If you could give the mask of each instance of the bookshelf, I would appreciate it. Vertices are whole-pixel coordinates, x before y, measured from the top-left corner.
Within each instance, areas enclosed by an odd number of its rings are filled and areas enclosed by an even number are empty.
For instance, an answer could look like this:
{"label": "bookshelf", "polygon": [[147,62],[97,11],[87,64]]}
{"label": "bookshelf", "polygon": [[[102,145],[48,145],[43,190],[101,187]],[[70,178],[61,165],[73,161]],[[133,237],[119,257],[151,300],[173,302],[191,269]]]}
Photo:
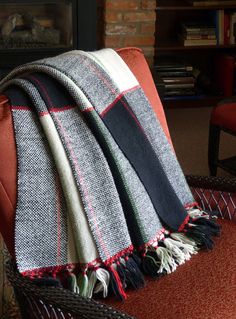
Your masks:
{"label": "bookshelf", "polygon": [[[194,69],[200,71],[203,78],[212,83],[211,90],[196,82],[196,94],[192,96],[184,96],[178,95],[174,96],[162,97],[163,106],[167,108],[194,107],[201,107],[214,106],[219,101],[225,97],[216,80],[217,75],[216,68],[216,58],[219,54],[226,55],[236,56],[236,43],[227,43],[224,39],[219,42],[218,35],[216,33],[216,44],[212,45],[207,44],[201,45],[197,45],[184,46],[185,42],[180,39],[181,30],[183,24],[190,21],[197,24],[203,21],[210,22],[215,25],[215,28],[219,28],[218,24],[219,22],[216,17],[219,13],[231,16],[236,10],[236,2],[233,4],[223,0],[211,5],[200,5],[200,0],[197,5],[193,5],[190,0],[157,0],[156,15],[156,31],[155,58],[154,67],[163,57],[178,58],[182,60],[187,64],[192,65]],[[221,25],[221,36],[224,31],[224,26]],[[236,86],[236,78],[235,81],[235,88]],[[197,0],[192,0],[196,2]]]}

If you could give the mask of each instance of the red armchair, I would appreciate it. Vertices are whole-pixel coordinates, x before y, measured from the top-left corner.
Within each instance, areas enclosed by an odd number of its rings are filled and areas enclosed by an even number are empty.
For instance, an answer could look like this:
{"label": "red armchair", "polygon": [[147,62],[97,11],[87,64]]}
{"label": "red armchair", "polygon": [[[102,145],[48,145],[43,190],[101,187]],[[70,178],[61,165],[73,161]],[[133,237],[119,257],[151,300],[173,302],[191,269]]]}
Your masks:
{"label": "red armchair", "polygon": [[[117,301],[112,298],[105,301],[106,305],[94,300],[88,300],[63,289],[53,288],[37,287],[28,279],[23,277],[17,272],[13,263],[8,263],[8,277],[15,290],[16,296],[19,302],[23,318],[87,318],[92,319],[107,318],[172,319],[170,318],[180,319],[189,318],[193,319],[214,318],[236,319],[236,233],[236,211],[236,179],[229,180],[216,178],[187,176],[187,180],[192,188],[195,198],[204,209],[220,211],[220,217],[226,220],[219,221],[222,225],[222,237],[217,239],[215,249],[207,254],[203,252],[193,257],[191,261],[180,267],[175,273],[161,278],[157,281],[147,279],[147,284],[143,289],[128,292],[129,298],[123,303]],[[0,97],[0,126],[2,134],[0,136],[0,215],[1,221],[0,230],[11,254],[14,258],[14,211],[16,203],[16,155],[9,101],[4,95]],[[134,48],[119,49],[118,52],[133,71],[149,99],[162,124],[164,130],[171,141],[163,109],[147,64],[141,50]]]}
{"label": "red armchair", "polygon": [[227,171],[235,176],[236,176],[236,156],[224,159],[219,159],[220,136],[222,131],[235,136],[236,134],[236,99],[229,99],[224,101],[223,101],[217,106],[213,110],[211,114],[210,123],[209,133],[208,156],[208,160],[210,172],[211,176],[216,176],[218,167]]}

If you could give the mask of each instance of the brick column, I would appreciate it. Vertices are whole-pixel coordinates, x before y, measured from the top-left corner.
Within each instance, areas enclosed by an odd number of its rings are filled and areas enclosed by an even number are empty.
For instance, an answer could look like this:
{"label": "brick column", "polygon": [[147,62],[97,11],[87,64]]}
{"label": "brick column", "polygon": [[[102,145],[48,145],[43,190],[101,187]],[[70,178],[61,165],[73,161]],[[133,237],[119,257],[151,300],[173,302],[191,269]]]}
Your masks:
{"label": "brick column", "polygon": [[109,47],[114,48],[132,46],[140,47],[143,51],[150,65],[154,64],[153,63],[154,52],[155,36],[154,38],[156,15],[155,10],[156,4],[156,0],[104,0],[104,18],[105,22],[104,31],[104,38],[103,42],[105,47]]}

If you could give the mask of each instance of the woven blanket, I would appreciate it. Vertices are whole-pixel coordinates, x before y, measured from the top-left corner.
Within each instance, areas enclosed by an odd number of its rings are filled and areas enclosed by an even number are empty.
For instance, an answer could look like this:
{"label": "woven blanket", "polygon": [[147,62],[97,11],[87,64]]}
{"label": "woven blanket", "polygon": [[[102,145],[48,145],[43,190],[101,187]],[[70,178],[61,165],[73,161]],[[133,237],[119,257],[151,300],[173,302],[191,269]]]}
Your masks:
{"label": "woven blanket", "polygon": [[99,293],[106,297],[110,291],[122,299],[126,298],[126,291],[128,287],[138,288],[144,285],[144,274],[156,277],[171,273],[201,248],[213,249],[212,236],[219,235],[220,229],[207,213],[200,209],[191,194],[175,155],[149,102],[135,77],[117,53],[109,48],[94,52],[73,51],[54,57],[27,64],[13,70],[1,83],[1,90],[10,98],[17,149],[18,167],[18,193],[15,224],[15,244],[17,267],[22,274],[42,285],[62,285],[86,297]]}

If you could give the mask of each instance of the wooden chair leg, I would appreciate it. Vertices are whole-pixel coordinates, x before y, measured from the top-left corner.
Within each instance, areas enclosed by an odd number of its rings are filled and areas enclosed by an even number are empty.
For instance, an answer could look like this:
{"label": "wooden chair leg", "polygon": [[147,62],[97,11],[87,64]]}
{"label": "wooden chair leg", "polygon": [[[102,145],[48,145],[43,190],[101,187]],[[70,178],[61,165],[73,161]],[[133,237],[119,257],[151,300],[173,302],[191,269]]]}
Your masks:
{"label": "wooden chair leg", "polygon": [[211,177],[212,176],[216,176],[217,174],[217,167],[219,151],[220,135],[220,127],[215,125],[210,124],[209,131],[208,150],[208,163]]}

